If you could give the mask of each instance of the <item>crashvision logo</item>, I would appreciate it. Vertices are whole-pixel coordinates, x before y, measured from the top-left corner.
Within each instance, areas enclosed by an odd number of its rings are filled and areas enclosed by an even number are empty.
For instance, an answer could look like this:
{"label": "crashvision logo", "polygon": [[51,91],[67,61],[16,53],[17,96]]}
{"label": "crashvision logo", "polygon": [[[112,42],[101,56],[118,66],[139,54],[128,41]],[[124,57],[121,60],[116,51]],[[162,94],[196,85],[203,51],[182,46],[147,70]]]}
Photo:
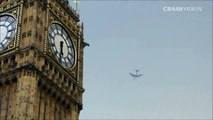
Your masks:
{"label": "crashvision logo", "polygon": [[164,12],[201,12],[203,10],[201,6],[165,6],[162,8]]}

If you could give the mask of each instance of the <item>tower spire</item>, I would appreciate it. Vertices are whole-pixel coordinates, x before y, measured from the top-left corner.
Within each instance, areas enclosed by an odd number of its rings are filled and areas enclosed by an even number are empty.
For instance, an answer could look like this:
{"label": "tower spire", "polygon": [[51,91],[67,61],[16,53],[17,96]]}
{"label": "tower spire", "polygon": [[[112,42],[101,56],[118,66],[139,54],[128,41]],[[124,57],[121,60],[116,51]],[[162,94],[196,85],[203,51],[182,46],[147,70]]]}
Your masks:
{"label": "tower spire", "polygon": [[79,10],[78,6],[80,2],[80,0],[74,0],[75,5],[75,9],[78,14]]}

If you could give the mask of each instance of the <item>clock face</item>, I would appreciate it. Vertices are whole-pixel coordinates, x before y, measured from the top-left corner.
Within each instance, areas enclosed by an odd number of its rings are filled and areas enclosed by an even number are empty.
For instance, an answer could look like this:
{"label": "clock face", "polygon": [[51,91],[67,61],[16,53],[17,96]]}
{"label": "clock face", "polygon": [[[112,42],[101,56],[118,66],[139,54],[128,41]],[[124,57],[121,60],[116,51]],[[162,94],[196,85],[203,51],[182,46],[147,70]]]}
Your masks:
{"label": "clock face", "polygon": [[0,16],[0,52],[5,48],[6,48],[8,44],[9,44],[13,37],[16,31],[16,24],[17,24],[15,19],[11,16],[7,15],[2,15],[4,16]]}
{"label": "clock face", "polygon": [[71,68],[74,63],[75,58],[75,54],[73,45],[71,41],[71,39],[66,31],[61,25],[54,23],[55,24],[51,24],[50,28],[49,26],[49,31],[48,35],[49,43],[52,49],[54,55],[61,65],[67,68]]}

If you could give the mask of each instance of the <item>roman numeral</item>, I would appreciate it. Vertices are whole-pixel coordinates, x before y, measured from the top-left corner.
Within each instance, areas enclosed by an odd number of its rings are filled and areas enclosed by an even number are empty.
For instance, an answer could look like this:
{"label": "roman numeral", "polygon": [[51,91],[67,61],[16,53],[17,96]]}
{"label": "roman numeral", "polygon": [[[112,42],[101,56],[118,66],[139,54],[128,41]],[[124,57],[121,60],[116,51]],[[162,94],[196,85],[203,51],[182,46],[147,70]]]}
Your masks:
{"label": "roman numeral", "polygon": [[9,36],[5,37],[5,39],[9,39],[8,40],[12,38],[13,37],[7,37]]}
{"label": "roman numeral", "polygon": [[55,46],[55,44],[53,43],[50,44],[51,46]]}
{"label": "roman numeral", "polygon": [[71,46],[66,46],[69,48],[71,48]]}
{"label": "roman numeral", "polygon": [[9,27],[12,23],[13,25],[14,20],[11,22],[10,23],[7,27]]}
{"label": "roman numeral", "polygon": [[69,53],[70,56],[74,58],[73,54]]}
{"label": "roman numeral", "polygon": [[3,44],[1,42],[0,44],[2,47],[3,48],[7,47]]}
{"label": "roman numeral", "polygon": [[17,28],[14,28],[9,30],[7,31],[9,32],[13,31]]}
{"label": "roman numeral", "polygon": [[54,55],[57,55],[59,53],[56,51],[54,51]]}

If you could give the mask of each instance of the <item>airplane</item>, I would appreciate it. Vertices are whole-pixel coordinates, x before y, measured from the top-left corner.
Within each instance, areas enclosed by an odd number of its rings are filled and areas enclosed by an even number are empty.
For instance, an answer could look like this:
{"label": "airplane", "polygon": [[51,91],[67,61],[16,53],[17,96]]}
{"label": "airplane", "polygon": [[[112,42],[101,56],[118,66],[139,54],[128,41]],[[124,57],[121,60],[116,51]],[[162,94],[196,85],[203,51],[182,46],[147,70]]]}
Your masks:
{"label": "airplane", "polygon": [[142,76],[144,74],[139,74],[137,73],[141,70],[134,70],[137,72],[135,74],[131,73],[129,73],[134,79],[135,80],[137,78]]}

